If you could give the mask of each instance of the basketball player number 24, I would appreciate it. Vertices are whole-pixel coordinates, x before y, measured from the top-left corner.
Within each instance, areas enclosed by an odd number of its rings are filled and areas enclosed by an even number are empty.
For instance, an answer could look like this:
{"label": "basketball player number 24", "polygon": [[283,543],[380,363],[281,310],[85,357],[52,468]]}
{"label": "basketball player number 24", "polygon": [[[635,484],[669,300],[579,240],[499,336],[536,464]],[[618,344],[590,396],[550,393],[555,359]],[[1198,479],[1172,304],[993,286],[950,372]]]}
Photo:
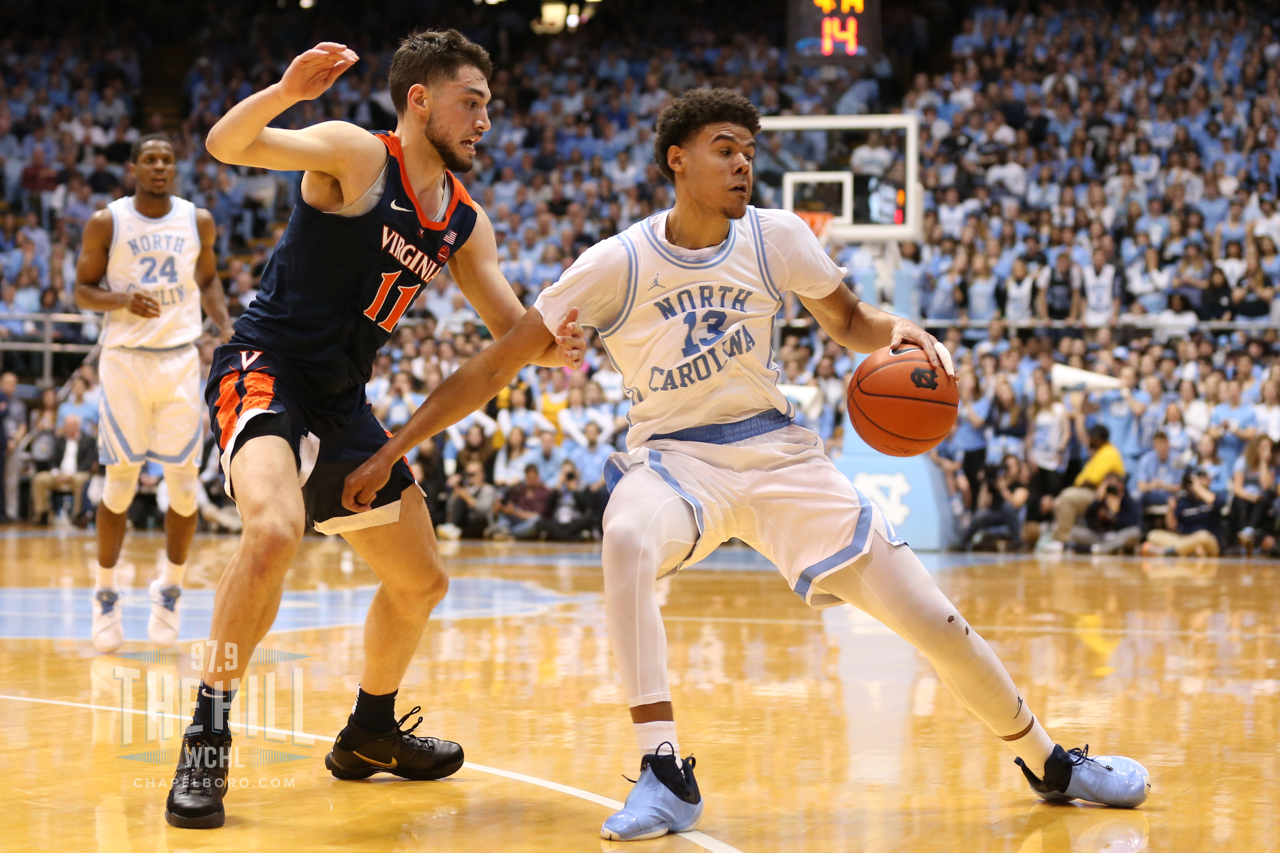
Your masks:
{"label": "basketball player number 24", "polygon": [[[697,312],[689,312],[684,315],[683,321],[688,327],[682,352],[683,357],[690,357],[698,354],[704,348],[711,347],[724,337],[723,325],[728,316],[722,311],[716,310],[703,311],[700,321]],[[711,337],[703,337],[696,340],[694,336],[699,322],[706,324],[706,330]]]}

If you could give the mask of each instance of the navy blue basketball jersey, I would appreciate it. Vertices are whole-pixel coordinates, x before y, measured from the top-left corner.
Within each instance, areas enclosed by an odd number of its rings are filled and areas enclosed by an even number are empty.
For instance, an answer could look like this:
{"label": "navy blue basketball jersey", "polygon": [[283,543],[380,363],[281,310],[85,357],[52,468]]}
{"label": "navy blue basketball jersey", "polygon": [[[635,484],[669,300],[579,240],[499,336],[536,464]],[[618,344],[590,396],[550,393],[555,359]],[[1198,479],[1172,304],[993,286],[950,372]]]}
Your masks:
{"label": "navy blue basketball jersey", "polygon": [[469,237],[477,221],[477,208],[459,180],[446,171],[452,194],[443,221],[433,221],[421,210],[406,173],[400,141],[392,131],[374,134],[386,145],[389,162],[382,196],[370,212],[349,218],[319,211],[299,198],[283,234],[262,275],[258,295],[236,323],[232,344],[266,350],[284,357],[310,393],[324,399],[314,401],[324,408],[345,408],[344,403],[358,404],[363,395],[346,396],[369,380],[377,351],[390,339],[396,324],[431,280]]}

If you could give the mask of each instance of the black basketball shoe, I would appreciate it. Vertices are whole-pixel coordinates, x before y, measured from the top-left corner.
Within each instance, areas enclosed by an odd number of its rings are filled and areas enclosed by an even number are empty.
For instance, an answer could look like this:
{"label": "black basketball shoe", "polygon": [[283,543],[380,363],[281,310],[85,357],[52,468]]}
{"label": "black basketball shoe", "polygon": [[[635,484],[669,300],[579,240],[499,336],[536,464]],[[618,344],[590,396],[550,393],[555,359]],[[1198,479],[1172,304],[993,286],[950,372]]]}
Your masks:
{"label": "black basketball shoe", "polygon": [[463,749],[459,744],[430,737],[416,737],[411,734],[423,720],[422,716],[408,729],[402,729],[407,719],[422,710],[417,706],[399,720],[396,727],[386,732],[371,732],[356,725],[352,716],[337,738],[331,751],[326,757],[325,765],[336,778],[347,780],[364,779],[378,772],[386,772],[411,780],[432,780],[447,777],[461,768],[464,762]]}
{"label": "black basketball shoe", "polygon": [[222,802],[226,789],[228,770],[230,765],[232,737],[229,732],[209,733],[200,732],[193,726],[187,729],[183,739],[181,754],[172,786],[166,801],[165,818],[170,825],[181,828],[214,828],[224,826],[225,814]]}

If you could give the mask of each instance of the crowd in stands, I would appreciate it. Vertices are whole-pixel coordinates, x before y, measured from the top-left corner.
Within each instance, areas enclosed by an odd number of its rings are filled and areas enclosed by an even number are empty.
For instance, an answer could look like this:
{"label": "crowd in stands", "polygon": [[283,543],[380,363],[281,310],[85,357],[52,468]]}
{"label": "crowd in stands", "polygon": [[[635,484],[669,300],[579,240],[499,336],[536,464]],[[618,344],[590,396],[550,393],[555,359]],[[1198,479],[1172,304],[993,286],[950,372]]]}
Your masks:
{"label": "crowd in stands", "polygon": [[[590,24],[575,36],[522,40],[500,62],[492,82],[491,128],[466,185],[494,223],[503,271],[526,305],[588,246],[671,204],[671,190],[652,163],[652,121],[674,94],[704,84],[736,87],[768,114],[909,112],[920,118],[926,230],[919,243],[831,247],[863,298],[903,305],[890,287],[913,293],[921,319],[956,353],[962,401],[956,430],[932,455],[947,475],[966,547],[987,539],[1046,550],[1212,553],[1276,548],[1275,442],[1280,440],[1280,374],[1276,334],[1280,231],[1280,40],[1264,12],[1242,3],[1016,5],[981,0],[954,35],[949,70],[915,74],[904,87],[887,61],[825,74],[788,68],[771,30],[691,23],[663,38],[594,39]],[[8,211],[0,217],[0,338],[30,336],[32,328],[3,314],[73,309],[69,299],[79,227],[96,206],[129,190],[127,144],[152,119],[139,116],[141,32],[125,29],[88,51],[72,40],[12,44],[0,57],[0,146]],[[581,371],[529,369],[487,408],[411,454],[442,536],[576,539],[597,533],[607,497],[604,462],[626,440],[628,399],[602,347],[594,339]],[[274,80],[316,27],[254,27],[253,39],[207,24],[197,59],[182,84],[186,115],[175,136],[181,194],[214,213],[232,315],[244,310],[297,193],[298,176],[226,167],[204,152],[202,135],[235,101]],[[394,431],[450,372],[488,343],[487,333],[446,271],[432,282],[381,355],[366,392],[378,416]],[[786,384],[814,387],[796,416],[838,454],[845,427],[845,385],[859,358],[789,314],[776,356]],[[781,171],[842,168],[877,178],[900,172],[902,141],[891,136],[807,133],[761,137],[756,204],[774,205]],[[384,75],[395,41],[336,30],[333,36],[358,46],[362,61],[325,96],[287,111],[277,124],[293,128],[336,117],[372,128],[395,126]],[[1117,379],[1115,389],[1063,392],[1050,383],[1054,363],[1094,371]],[[206,454],[210,507],[224,509],[214,454]],[[95,334],[68,324],[57,331],[67,341]],[[7,353],[8,368],[33,373],[19,354]],[[79,429],[91,436],[97,411],[82,414]],[[65,445],[54,467],[70,478]],[[483,12],[466,19],[480,33]]]}

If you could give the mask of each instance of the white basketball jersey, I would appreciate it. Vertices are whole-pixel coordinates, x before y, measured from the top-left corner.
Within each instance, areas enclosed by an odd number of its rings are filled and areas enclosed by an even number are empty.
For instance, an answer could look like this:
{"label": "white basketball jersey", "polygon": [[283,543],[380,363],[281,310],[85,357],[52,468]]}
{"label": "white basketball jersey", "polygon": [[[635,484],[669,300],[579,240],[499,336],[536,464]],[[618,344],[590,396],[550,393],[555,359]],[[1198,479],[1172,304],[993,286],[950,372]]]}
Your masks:
{"label": "white basketball jersey", "polygon": [[1115,275],[1115,267],[1107,263],[1100,272],[1096,272],[1090,264],[1082,268],[1083,288],[1086,302],[1084,322],[1089,326],[1106,326],[1110,321],[1113,308]]}
{"label": "white basketball jersey", "polygon": [[589,249],[554,284],[539,295],[535,304],[553,334],[571,308],[578,307],[581,324],[595,327],[622,376],[630,399],[628,446],[636,449],[652,436],[699,426],[736,422],[772,409],[791,415],[792,407],[777,386],[779,369],[772,359],[773,328],[784,290],[815,299],[826,297],[842,284],[844,272],[826,254],[807,225],[790,211],[747,209],[746,217],[733,221],[723,244],[694,252],[673,246],[666,240],[667,211],[660,213]]}
{"label": "white basketball jersey", "polygon": [[172,195],[170,213],[155,220],[137,213],[132,197],[121,198],[107,205],[113,216],[113,236],[109,251],[105,287],[116,292],[145,291],[160,304],[159,318],[142,318],[122,308],[107,314],[102,340],[104,346],[146,350],[170,349],[194,342],[200,335],[201,323],[200,293],[194,277],[200,246],[195,204]]}

